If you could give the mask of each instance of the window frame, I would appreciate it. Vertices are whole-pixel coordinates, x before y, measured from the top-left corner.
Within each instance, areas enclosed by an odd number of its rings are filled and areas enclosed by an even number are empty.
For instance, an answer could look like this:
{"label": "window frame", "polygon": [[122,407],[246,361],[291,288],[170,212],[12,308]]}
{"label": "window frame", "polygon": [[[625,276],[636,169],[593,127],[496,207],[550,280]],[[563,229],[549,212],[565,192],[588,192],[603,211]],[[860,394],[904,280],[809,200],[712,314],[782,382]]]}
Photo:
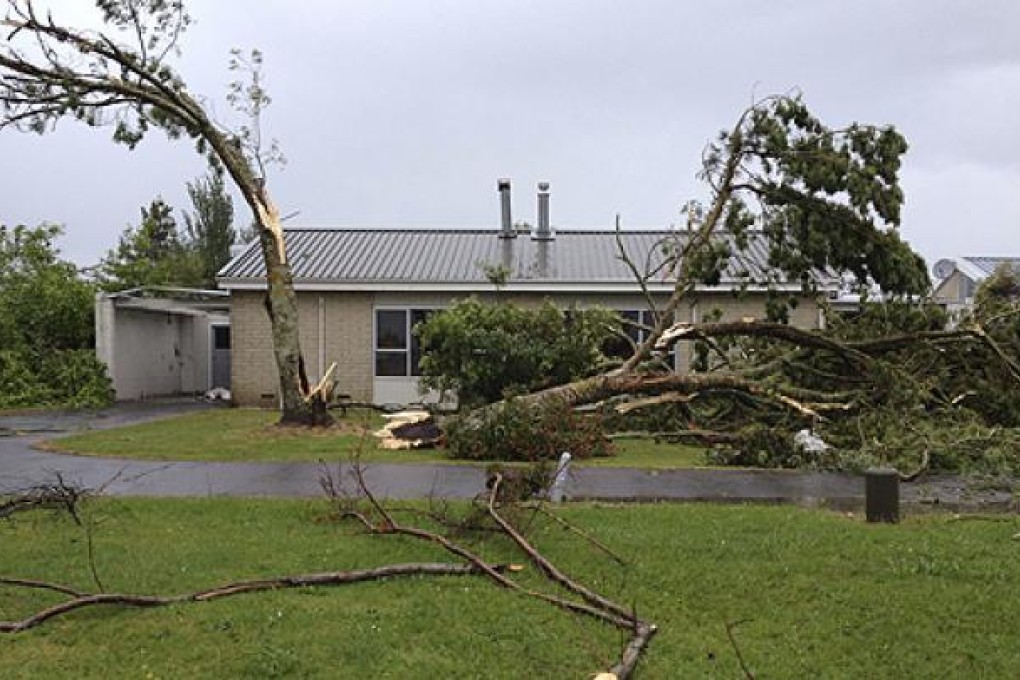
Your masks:
{"label": "window frame", "polygon": [[[398,380],[417,379],[420,375],[420,368],[416,365],[412,365],[415,355],[420,361],[421,351],[420,342],[413,333],[414,326],[432,314],[445,308],[440,306],[380,305],[373,308],[373,334],[372,361],[373,379],[380,380]],[[403,348],[389,347],[383,348],[379,347],[380,335],[380,328],[379,323],[380,313],[393,313],[401,312],[403,316]],[[394,356],[403,355],[403,372],[399,374],[380,374],[379,369],[379,356]],[[415,317],[416,313],[425,317],[416,321]]]}

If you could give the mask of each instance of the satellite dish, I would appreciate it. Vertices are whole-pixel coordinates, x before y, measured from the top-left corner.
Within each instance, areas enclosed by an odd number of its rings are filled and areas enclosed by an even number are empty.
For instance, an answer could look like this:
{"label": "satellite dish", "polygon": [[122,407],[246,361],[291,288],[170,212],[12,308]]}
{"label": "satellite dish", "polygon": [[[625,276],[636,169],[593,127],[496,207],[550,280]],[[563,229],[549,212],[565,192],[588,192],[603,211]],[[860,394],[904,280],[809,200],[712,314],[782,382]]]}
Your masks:
{"label": "satellite dish", "polygon": [[937,261],[933,267],[933,272],[936,278],[943,280],[952,275],[957,269],[955,261],[951,259],[944,259]]}

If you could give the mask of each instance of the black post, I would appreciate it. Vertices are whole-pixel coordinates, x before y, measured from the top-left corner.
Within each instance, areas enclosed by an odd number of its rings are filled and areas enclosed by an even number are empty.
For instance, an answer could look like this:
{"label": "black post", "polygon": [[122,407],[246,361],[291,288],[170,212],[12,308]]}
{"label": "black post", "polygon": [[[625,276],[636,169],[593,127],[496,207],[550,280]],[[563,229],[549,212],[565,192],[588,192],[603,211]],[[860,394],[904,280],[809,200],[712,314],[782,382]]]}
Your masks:
{"label": "black post", "polygon": [[865,471],[865,492],[866,520],[870,523],[877,522],[898,523],[900,518],[899,499],[899,491],[900,477],[897,470],[885,468],[872,468]]}

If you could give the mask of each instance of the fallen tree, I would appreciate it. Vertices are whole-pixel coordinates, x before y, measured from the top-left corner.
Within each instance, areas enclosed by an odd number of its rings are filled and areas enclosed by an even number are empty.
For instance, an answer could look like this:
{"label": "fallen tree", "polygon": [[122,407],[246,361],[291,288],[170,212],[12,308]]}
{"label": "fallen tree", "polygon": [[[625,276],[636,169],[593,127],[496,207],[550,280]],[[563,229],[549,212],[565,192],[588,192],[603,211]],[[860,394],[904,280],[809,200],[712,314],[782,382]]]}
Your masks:
{"label": "fallen tree", "polygon": [[[532,408],[595,406],[604,413],[627,414],[620,430],[638,437],[643,411],[669,412],[673,421],[646,428],[647,435],[687,442],[700,441],[720,449],[719,462],[840,468],[892,462],[913,470],[919,461],[940,469],[960,470],[960,427],[969,433],[965,441],[983,441],[991,448],[969,458],[1013,461],[987,469],[1020,470],[1020,437],[995,427],[1020,424],[1020,409],[1009,399],[1020,383],[1020,346],[1013,307],[991,306],[949,329],[944,313],[924,301],[930,285],[923,260],[898,235],[902,199],[898,173],[907,142],[892,128],[855,124],[839,129],[828,128],[813,116],[797,96],[768,97],[749,108],[706,150],[702,176],[712,193],[707,205],[688,204],[688,228],[666,238],[639,263],[620,244],[619,257],[635,278],[654,319],[629,358],[616,368],[513,398]],[[744,284],[770,290],[764,318],[718,319],[707,313],[701,323],[674,323],[681,305],[720,281],[724,269],[732,272],[752,238],[767,249],[768,270],[745,273]],[[811,330],[789,324],[790,290],[810,295],[820,280],[849,279],[862,302],[850,320],[828,312],[826,327]],[[793,443],[793,433],[814,430],[833,445],[827,454],[806,453]],[[664,361],[677,346],[695,347],[694,372],[675,373]],[[491,426],[490,406],[461,415],[456,433]],[[674,281],[672,294],[664,302],[650,293],[649,282]],[[998,284],[1015,299],[1018,285]],[[982,386],[966,377],[982,373]],[[877,291],[881,304],[867,302]]]}
{"label": "fallen tree", "polygon": [[[797,95],[765,98],[743,112],[730,130],[724,132],[706,149],[701,176],[712,191],[707,209],[690,204],[688,230],[661,244],[661,260],[640,269],[621,251],[620,256],[635,275],[657,320],[627,362],[604,378],[638,374],[649,358],[666,347],[659,341],[672,325],[675,310],[700,287],[717,284],[727,263],[746,246],[752,229],[765,236],[771,268],[755,281],[748,272],[747,282],[768,287],[796,282],[810,293],[820,276],[848,272],[863,286],[876,286],[889,296],[924,295],[930,283],[923,260],[897,234],[903,197],[897,177],[906,142],[893,128],[854,124],[842,129],[829,128],[814,117]],[[534,393],[529,399],[561,398],[574,405],[604,399],[603,389],[591,389],[605,381],[601,378],[589,382],[579,381]],[[647,290],[648,280],[665,272],[674,278],[673,294],[659,307]],[[789,309],[777,292],[769,298],[770,321],[785,321]],[[765,332],[765,326],[755,326],[754,333]],[[768,332],[786,333],[773,325]]]}

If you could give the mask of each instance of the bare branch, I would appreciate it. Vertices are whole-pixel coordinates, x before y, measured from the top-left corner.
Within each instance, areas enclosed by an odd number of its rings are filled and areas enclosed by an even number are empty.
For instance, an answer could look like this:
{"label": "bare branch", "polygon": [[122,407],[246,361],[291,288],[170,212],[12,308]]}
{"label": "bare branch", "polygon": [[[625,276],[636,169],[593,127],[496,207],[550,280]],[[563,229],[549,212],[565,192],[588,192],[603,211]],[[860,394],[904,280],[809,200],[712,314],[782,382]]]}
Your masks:
{"label": "bare branch", "polygon": [[15,493],[0,503],[0,518],[6,518],[20,512],[43,509],[51,509],[66,510],[78,524],[81,524],[78,507],[80,502],[86,497],[88,491],[74,485],[65,483],[61,476],[57,475],[56,481],[52,484],[37,485]]}
{"label": "bare branch", "polygon": [[675,324],[664,332],[656,345],[657,349],[664,350],[681,341],[700,340],[710,338],[738,336],[747,337],[765,337],[792,343],[802,347],[827,350],[843,358],[852,364],[861,368],[867,368],[873,365],[874,360],[859,348],[810,331],[806,331],[790,325],[757,321],[731,321],[725,322],[695,324],[683,323]]}
{"label": "bare branch", "polygon": [[[295,588],[343,585],[403,576],[444,575],[473,575],[481,571],[473,564],[407,563],[389,565],[368,569],[293,575],[258,580],[238,581],[195,592],[169,596],[117,593],[81,594],[67,586],[10,578],[0,578],[0,585],[47,589],[72,595],[70,599],[39,611],[21,620],[0,621],[0,633],[19,633],[38,626],[49,620],[77,610],[99,606],[115,606],[135,608],[152,608],[184,603],[209,601],[241,594]],[[492,572],[503,568],[496,565],[486,565]]]}

